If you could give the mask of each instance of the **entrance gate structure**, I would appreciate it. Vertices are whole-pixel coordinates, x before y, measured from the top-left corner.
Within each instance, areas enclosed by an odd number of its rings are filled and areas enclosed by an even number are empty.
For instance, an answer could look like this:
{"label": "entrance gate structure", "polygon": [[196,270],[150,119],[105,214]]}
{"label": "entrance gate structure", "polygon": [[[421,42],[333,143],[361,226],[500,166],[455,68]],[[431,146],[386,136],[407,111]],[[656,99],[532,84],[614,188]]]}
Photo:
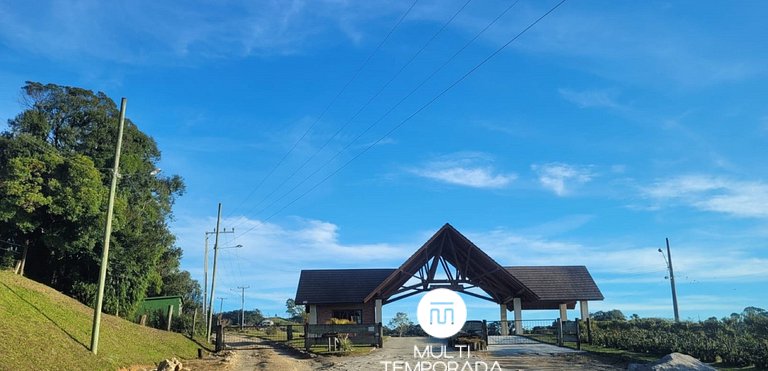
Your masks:
{"label": "entrance gate structure", "polygon": [[[382,305],[438,288],[444,288],[496,303],[500,309],[500,318],[498,322],[499,340],[509,339],[513,336],[527,334],[521,311],[531,309],[559,309],[561,322],[567,321],[567,309],[574,309],[577,301],[580,305],[582,321],[588,318],[588,301],[603,300],[603,296],[586,267],[580,266],[502,266],[449,224],[445,224],[420,248],[397,269],[346,269],[302,270],[295,301],[306,306],[309,325],[329,323],[334,318],[361,324],[382,324]],[[513,311],[514,319],[511,323],[507,317],[507,311]]]}

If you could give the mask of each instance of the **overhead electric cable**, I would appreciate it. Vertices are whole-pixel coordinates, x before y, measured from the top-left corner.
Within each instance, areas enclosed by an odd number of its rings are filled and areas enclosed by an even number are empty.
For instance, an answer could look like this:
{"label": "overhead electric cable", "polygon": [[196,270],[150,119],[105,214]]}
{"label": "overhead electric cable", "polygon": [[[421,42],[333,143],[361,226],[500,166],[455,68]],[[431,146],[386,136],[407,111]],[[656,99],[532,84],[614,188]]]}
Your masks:
{"label": "overhead electric cable", "polygon": [[268,199],[284,186],[286,183],[292,179],[336,138],[340,135],[342,131],[350,125],[375,99],[379,97],[384,90],[409,66],[455,19],[469,4],[473,0],[467,0],[418,50],[406,63],[401,66],[397,72],[390,77],[388,81],[379,88],[377,92],[370,97],[350,118],[309,157],[297,168],[290,174],[268,194],[264,197],[255,205],[250,210],[258,208],[262,203]]}
{"label": "overhead electric cable", "polygon": [[382,121],[397,108],[415,93],[436,75],[440,72],[468,47],[481,36],[520,1],[515,1],[506,8],[495,18],[490,22],[471,39],[468,41],[439,66],[435,69],[415,87],[392,106],[381,116],[360,133],[357,136],[319,168],[312,173],[282,195],[262,209],[256,213],[259,214],[284,198],[307,181],[340,155],[365,134]]}
{"label": "overhead electric cable", "polygon": [[[317,188],[345,168],[352,162],[361,156],[405,124],[451,90],[456,86],[515,41],[568,0],[561,0],[546,12],[531,23],[500,47],[498,48],[468,71],[431,99],[418,108],[418,109],[388,131],[382,136],[367,146],[361,151],[300,195],[289,202],[273,213],[263,221],[269,220]],[[256,228],[256,225],[237,236],[236,238],[243,236]],[[315,171],[310,177],[316,173]]]}
{"label": "overhead electric cable", "polygon": [[358,68],[347,82],[343,86],[321,113],[314,121],[294,143],[291,147],[259,182],[246,196],[238,205],[232,213],[233,216],[239,209],[265,182],[284,162],[291,153],[296,149],[298,145],[321,120],[324,116],[346,90],[357,78],[362,70],[366,67],[373,57],[378,52],[415,6],[419,0],[414,0],[404,13],[400,16],[398,20],[382,40]]}

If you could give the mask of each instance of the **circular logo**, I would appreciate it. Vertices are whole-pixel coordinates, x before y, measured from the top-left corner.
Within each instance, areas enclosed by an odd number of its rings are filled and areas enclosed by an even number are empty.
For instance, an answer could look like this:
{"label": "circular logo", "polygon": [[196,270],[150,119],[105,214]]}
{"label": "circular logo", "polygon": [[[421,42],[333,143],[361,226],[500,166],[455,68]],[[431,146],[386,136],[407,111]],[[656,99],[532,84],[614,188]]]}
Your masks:
{"label": "circular logo", "polygon": [[417,318],[418,322],[424,331],[431,336],[438,338],[447,338],[459,332],[466,321],[467,315],[467,311],[466,306],[462,298],[454,291],[447,289],[435,289],[425,294],[421,299],[417,308]]}

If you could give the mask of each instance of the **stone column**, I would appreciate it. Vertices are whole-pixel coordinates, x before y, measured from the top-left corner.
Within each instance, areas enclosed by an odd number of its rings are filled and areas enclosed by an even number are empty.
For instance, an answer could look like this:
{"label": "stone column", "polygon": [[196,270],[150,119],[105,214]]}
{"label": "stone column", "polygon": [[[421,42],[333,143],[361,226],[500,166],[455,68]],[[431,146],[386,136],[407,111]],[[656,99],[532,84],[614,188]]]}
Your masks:
{"label": "stone column", "polygon": [[513,301],[514,318],[515,324],[515,335],[523,335],[524,333],[522,322],[522,307],[520,298],[514,298]]}
{"label": "stone column", "polygon": [[382,321],[382,300],[380,299],[376,299],[375,301],[374,322],[377,323],[381,323]]}
{"label": "stone column", "polygon": [[312,325],[318,324],[317,323],[317,306],[315,305],[309,305],[309,316],[308,323]]}
{"label": "stone column", "polygon": [[584,300],[580,300],[582,301],[579,301],[580,306],[581,320],[584,321],[590,318],[589,315],[588,305],[588,301]]}
{"label": "stone column", "polygon": [[509,335],[509,328],[507,318],[507,308],[505,304],[500,304],[500,334],[503,335]]}
{"label": "stone column", "polygon": [[559,306],[560,314],[560,318],[562,322],[564,322],[568,320],[567,315],[567,304],[560,304]]}

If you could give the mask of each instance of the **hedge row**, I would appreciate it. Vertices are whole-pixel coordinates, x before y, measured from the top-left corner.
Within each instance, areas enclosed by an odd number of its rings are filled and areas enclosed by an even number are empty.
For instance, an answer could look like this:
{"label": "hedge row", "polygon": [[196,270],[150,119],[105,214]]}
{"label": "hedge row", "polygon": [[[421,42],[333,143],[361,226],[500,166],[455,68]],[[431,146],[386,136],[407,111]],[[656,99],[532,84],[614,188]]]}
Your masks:
{"label": "hedge row", "polygon": [[662,354],[677,352],[688,354],[705,362],[722,362],[729,365],[768,367],[768,316],[755,317],[736,314],[722,320],[711,318],[703,322],[685,322],[675,323],[671,321],[659,319],[635,319],[628,321],[593,321],[593,344],[602,346],[645,353]]}

